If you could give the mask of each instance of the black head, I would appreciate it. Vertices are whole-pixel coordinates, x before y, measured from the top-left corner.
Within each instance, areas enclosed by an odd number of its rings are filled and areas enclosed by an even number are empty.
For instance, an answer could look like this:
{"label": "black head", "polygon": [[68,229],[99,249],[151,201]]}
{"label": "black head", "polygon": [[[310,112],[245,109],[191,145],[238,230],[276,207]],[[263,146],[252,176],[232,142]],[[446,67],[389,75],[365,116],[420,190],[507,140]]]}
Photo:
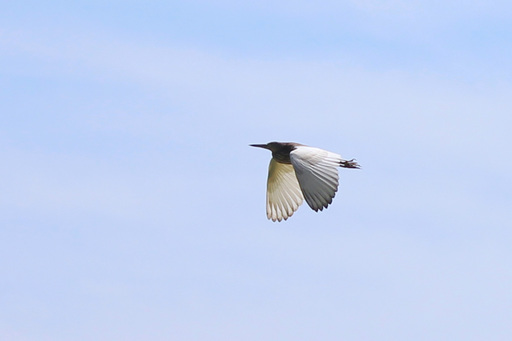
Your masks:
{"label": "black head", "polygon": [[274,159],[279,162],[284,163],[290,163],[290,152],[294,150],[298,146],[301,144],[290,142],[285,143],[279,142],[271,142],[266,144],[251,144],[250,146],[262,148],[267,149],[271,151]]}
{"label": "black head", "polygon": [[288,143],[273,142],[269,142],[271,143],[263,144],[251,144],[250,146],[262,148],[267,149],[273,152],[278,152],[282,150],[287,144]]}

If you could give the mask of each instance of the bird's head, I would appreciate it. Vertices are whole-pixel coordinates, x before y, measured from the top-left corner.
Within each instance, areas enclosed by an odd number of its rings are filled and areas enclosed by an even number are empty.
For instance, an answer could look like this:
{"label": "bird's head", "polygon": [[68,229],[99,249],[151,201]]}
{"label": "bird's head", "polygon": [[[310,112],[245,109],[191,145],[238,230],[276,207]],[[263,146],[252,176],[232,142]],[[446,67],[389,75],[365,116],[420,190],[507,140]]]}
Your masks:
{"label": "bird's head", "polygon": [[262,148],[267,149],[273,152],[277,152],[281,150],[285,144],[286,143],[274,142],[269,142],[271,143],[263,144],[251,144],[250,146]]}

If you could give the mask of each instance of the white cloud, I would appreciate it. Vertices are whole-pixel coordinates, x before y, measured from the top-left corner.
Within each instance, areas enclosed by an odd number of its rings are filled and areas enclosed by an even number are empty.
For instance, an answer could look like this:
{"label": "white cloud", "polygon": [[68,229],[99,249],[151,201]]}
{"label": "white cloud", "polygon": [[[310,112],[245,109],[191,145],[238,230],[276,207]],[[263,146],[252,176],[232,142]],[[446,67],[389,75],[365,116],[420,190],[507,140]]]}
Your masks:
{"label": "white cloud", "polygon": [[[270,133],[293,131],[306,138],[310,131],[324,131],[330,136],[340,129],[349,140],[362,135],[378,140],[384,139],[395,144],[409,144],[434,152],[467,155],[476,152],[491,155],[489,162],[494,163],[502,151],[500,140],[507,139],[510,119],[506,113],[510,105],[506,97],[511,85],[490,80],[469,83],[445,75],[414,71],[372,71],[359,65],[337,61],[266,60],[229,56],[224,53],[160,46],[122,38],[57,32],[53,31],[40,35],[25,32],[3,37],[4,49],[37,60],[46,60],[48,68],[57,75],[131,84],[138,86],[146,93],[154,93],[156,101],[168,108],[166,112],[116,113],[87,115],[86,123],[96,129],[118,129],[152,134],[172,131],[178,135],[192,132],[186,126],[192,124],[198,129],[193,134],[213,137],[238,124],[246,130],[256,127],[268,129]],[[217,131],[209,129],[221,122],[224,129]],[[19,67],[15,72],[24,72]]]}
{"label": "white cloud", "polygon": [[[316,337],[320,328],[328,340],[344,330],[350,339],[373,338],[377,332],[409,341],[421,329],[431,340],[445,337],[445,328],[454,327],[449,339],[464,339],[479,332],[488,339],[510,329],[508,321],[498,320],[506,308],[509,249],[510,196],[508,147],[510,143],[510,84],[492,79],[470,83],[438,70],[384,69],[332,59],[250,58],[199,47],[194,49],[144,42],[140,38],[86,31],[38,30],[5,31],[1,38],[3,52],[8,50],[14,67],[7,69],[8,75],[67,81],[38,89],[39,97],[54,96],[51,102],[20,96],[20,101],[35,103],[22,122],[11,113],[21,111],[16,105],[5,111],[9,120],[2,128],[1,206],[10,221],[44,217],[65,224],[69,231],[27,223],[27,237],[11,227],[2,239],[5,264],[17,262],[12,291],[30,300],[41,292],[63,289],[62,279],[72,279],[74,292],[37,297],[51,317],[38,320],[42,326],[52,322],[57,330],[71,336],[99,330],[115,336],[157,331],[170,336],[178,327],[184,338],[234,333],[237,339],[268,338],[267,325],[284,338]],[[359,159],[364,168],[356,173],[341,172],[342,187],[332,207],[318,215],[305,206],[289,221],[277,226],[267,222],[264,213],[265,178],[269,155],[251,149],[246,145],[279,138],[314,144]],[[63,320],[69,299],[81,307],[80,324]],[[41,284],[31,270],[36,268],[51,279]],[[42,286],[42,291],[19,291],[17,283],[24,282],[29,289]],[[72,94],[72,106],[53,105]],[[54,126],[55,116],[68,118],[65,124]],[[57,251],[47,259],[39,260],[53,246]],[[13,257],[11,253],[26,251],[29,257]],[[23,326],[27,316],[13,322]],[[96,85],[106,92],[91,91]],[[128,86],[142,94],[124,90]],[[198,322],[208,329],[197,329]]]}

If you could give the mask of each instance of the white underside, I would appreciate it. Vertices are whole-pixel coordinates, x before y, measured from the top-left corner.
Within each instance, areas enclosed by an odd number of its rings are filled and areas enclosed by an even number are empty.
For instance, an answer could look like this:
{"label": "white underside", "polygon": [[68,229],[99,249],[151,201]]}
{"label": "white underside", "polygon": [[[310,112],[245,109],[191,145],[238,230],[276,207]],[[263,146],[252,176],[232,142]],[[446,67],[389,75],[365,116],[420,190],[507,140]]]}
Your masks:
{"label": "white underside", "polygon": [[316,148],[305,146],[299,146],[290,153],[291,164],[287,164],[279,163],[273,159],[270,161],[267,188],[267,217],[275,221],[287,220],[295,212],[305,199],[309,206],[316,211],[321,210],[328,207],[337,192],[339,176],[337,168],[339,167],[342,160],[340,155]]}

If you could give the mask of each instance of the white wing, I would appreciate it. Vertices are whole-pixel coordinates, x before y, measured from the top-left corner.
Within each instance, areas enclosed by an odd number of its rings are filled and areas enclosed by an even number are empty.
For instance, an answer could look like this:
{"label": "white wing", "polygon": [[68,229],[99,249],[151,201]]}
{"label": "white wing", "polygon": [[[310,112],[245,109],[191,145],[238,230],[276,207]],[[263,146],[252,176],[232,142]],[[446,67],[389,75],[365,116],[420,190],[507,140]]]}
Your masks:
{"label": "white wing", "polygon": [[303,202],[303,196],[295,174],[294,167],[290,164],[277,163],[272,157],[270,162],[269,169],[267,187],[267,215],[268,219],[281,221],[283,219],[285,220],[293,215],[293,214]]}
{"label": "white wing", "polygon": [[316,148],[305,146],[299,146],[290,153],[290,158],[296,174],[300,187],[308,205],[315,211],[322,210],[330,205],[337,191],[339,177],[337,168],[342,160],[340,155]]}

